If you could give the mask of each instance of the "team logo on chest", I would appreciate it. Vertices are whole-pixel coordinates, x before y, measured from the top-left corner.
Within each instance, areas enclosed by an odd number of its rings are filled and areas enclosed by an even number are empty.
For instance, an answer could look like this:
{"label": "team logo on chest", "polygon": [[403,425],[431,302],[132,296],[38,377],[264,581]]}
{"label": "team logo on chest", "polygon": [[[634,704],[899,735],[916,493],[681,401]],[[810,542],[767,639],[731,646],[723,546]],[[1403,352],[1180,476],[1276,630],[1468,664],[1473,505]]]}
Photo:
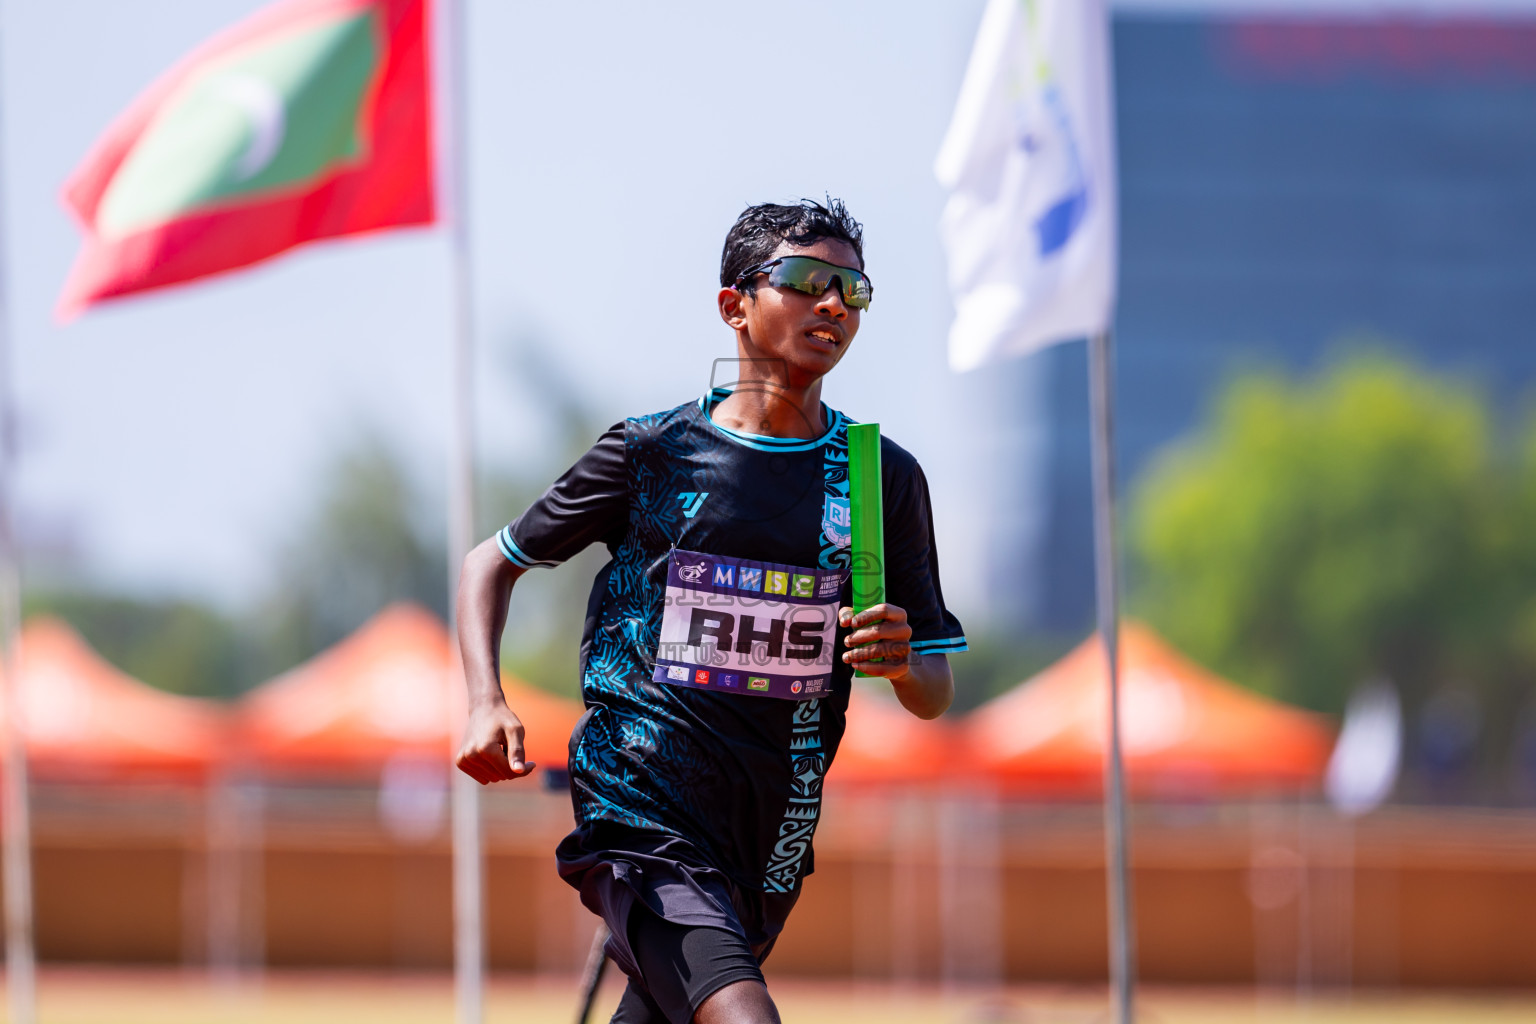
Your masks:
{"label": "team logo on chest", "polygon": [[685,517],[692,520],[700,510],[704,502],[709,497],[709,492],[679,492],[677,498],[682,504]]}
{"label": "team logo on chest", "polygon": [[851,510],[849,498],[827,495],[825,499],[822,529],[824,536],[835,547],[841,548],[851,546]]}

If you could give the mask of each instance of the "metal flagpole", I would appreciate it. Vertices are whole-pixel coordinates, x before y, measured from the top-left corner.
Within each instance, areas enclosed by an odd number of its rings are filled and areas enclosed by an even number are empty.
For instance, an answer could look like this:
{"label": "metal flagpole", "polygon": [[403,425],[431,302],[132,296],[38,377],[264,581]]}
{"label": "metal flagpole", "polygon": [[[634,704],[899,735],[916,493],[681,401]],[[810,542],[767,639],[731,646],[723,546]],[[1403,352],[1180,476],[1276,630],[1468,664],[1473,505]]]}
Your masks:
{"label": "metal flagpole", "polygon": [[[445,0],[440,28],[445,38],[438,52],[447,65],[447,102],[439,106],[444,142],[440,149],[441,182],[450,229],[455,321],[451,353],[451,430],[449,468],[448,533],[449,620],[452,633],[454,603],[461,562],[474,543],[473,297],[471,252],[468,231],[467,106],[465,0]],[[482,1024],[484,979],[483,864],[479,785],[463,772],[453,771],[451,787],[456,1018],[459,1024]]]}
{"label": "metal flagpole", "polygon": [[1113,388],[1110,360],[1111,334],[1106,330],[1089,337],[1089,383],[1092,426],[1092,455],[1097,617],[1108,669],[1109,742],[1106,757],[1106,801],[1105,808],[1110,972],[1115,1022],[1129,1024],[1134,1020],[1134,987],[1135,961],[1132,912],[1129,880],[1126,802],[1120,723],[1118,579],[1114,526]]}
{"label": "metal flagpole", "polygon": [[[5,911],[6,975],[10,1019],[17,1024],[34,1024],[36,1018],[32,888],[30,854],[30,816],[24,732],[22,728],[17,658],[20,626],[20,585],[19,552],[15,531],[16,459],[10,318],[3,209],[4,189],[3,154],[0,150],[0,665],[4,718],[3,792],[0,796],[0,824],[3,828],[3,886]],[[0,138],[4,119],[0,117]]]}
{"label": "metal flagpole", "polygon": [[5,909],[6,975],[10,1019],[18,1024],[32,1024],[35,1020],[35,977],[27,758],[21,719],[18,667],[20,613],[19,554],[15,536],[15,485],[11,374],[5,295],[0,295],[0,384],[0,464],[0,610],[0,631],[3,635],[3,665],[4,711],[4,760],[3,795],[0,799],[0,819],[3,823],[3,886]]}

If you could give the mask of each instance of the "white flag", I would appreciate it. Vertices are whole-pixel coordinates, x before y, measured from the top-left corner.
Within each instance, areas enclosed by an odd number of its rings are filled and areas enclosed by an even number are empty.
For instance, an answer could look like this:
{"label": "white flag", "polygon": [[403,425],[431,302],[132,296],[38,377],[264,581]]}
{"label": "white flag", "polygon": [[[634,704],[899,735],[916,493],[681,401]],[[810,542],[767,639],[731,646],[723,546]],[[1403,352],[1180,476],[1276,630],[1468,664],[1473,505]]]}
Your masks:
{"label": "white flag", "polygon": [[1117,203],[1107,15],[1104,0],[989,0],[948,132],[936,160],[935,175],[951,193],[940,222],[949,261],[949,279],[957,310],[949,339],[949,362],[956,372],[1108,329],[1116,292]]}
{"label": "white flag", "polygon": [[1348,702],[1342,727],[1327,769],[1325,792],[1335,808],[1346,817],[1356,817],[1377,807],[1391,795],[1397,781],[1401,760],[1402,734],[1402,711],[1397,692],[1389,681],[1377,678],[1355,693]]}

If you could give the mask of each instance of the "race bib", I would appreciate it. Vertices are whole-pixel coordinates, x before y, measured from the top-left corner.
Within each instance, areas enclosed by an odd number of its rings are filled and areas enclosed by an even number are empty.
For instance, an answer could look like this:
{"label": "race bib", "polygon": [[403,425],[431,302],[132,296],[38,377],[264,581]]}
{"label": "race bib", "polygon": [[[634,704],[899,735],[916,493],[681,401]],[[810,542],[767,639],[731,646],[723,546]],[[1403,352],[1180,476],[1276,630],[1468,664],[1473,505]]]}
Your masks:
{"label": "race bib", "polygon": [[847,570],[812,569],[738,559],[673,549],[669,560],[664,614],[655,662],[654,680],[672,685],[801,701],[830,693],[839,597]]}

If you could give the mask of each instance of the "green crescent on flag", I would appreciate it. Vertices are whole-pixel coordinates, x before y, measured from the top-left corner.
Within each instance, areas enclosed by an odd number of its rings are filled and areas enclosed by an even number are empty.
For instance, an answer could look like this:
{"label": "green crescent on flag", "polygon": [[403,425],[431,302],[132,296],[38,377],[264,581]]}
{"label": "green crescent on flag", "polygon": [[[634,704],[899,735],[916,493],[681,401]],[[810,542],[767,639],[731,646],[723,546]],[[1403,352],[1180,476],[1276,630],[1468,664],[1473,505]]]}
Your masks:
{"label": "green crescent on flag", "polygon": [[367,9],[316,20],[316,24],[252,43],[186,80],[165,102],[108,187],[98,212],[97,227],[103,237],[123,237],[139,229],[232,199],[305,183],[337,164],[361,156],[366,142],[359,114],[380,60],[375,12]]}
{"label": "green crescent on flag", "polygon": [[85,232],[85,244],[60,298],[59,315],[66,318],[101,300],[205,277],[258,262],[309,241],[435,220],[427,0],[283,0],[211,40],[162,76],[111,125],[64,187],[64,199]]}

